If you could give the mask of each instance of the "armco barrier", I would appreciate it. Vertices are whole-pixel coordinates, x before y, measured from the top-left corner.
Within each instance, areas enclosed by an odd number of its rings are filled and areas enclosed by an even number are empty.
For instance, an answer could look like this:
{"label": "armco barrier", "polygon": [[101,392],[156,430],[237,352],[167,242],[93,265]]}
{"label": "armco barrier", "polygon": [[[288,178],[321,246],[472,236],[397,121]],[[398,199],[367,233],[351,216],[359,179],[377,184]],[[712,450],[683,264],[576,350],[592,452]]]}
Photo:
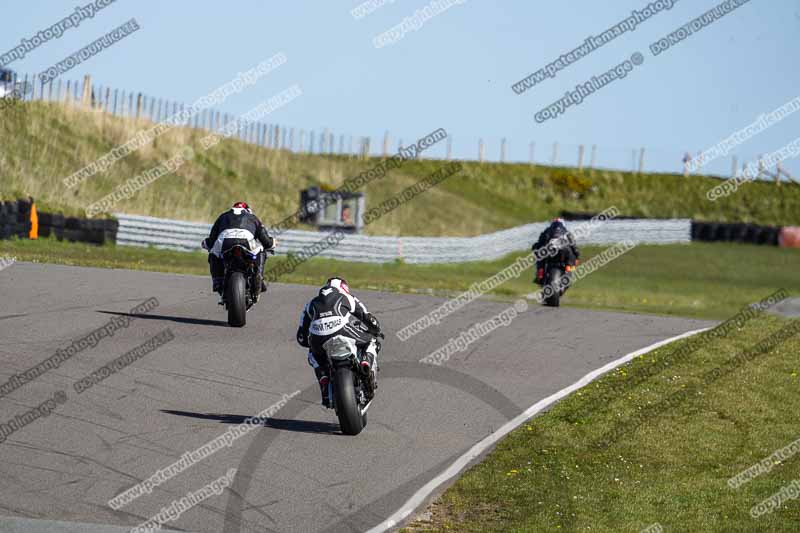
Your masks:
{"label": "armco barrier", "polygon": [[[494,260],[513,252],[528,251],[548,222],[530,224],[480,236],[460,238],[456,237],[382,237],[359,235],[348,235],[337,246],[323,250],[320,257],[359,262],[384,263],[400,259],[409,263],[447,263]],[[152,246],[185,251],[199,250],[202,239],[208,236],[211,224],[180,221],[118,213],[114,215],[119,222],[117,241],[119,245]],[[690,241],[691,220],[685,219],[658,220],[610,220],[596,227],[588,237],[579,239],[580,244],[612,245],[629,238],[635,242],[651,244],[686,243]],[[289,229],[279,236],[278,254],[295,253],[319,241],[325,233]]]}

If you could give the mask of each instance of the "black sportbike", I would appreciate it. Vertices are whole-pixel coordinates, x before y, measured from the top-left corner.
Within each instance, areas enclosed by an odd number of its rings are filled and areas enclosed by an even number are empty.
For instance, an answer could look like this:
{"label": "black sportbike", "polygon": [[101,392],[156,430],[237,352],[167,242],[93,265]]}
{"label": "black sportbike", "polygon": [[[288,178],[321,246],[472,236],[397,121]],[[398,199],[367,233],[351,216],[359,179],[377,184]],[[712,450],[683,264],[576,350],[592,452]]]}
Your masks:
{"label": "black sportbike", "polygon": [[542,301],[544,305],[554,307],[560,307],[560,299],[569,287],[571,282],[571,273],[574,269],[570,255],[566,250],[561,250],[553,257],[549,257],[545,260],[543,268],[544,272],[540,283],[542,286]]}
{"label": "black sportbike", "polygon": [[[365,353],[360,353],[355,340],[346,336],[338,335],[331,338],[324,343],[323,348],[327,356],[331,373],[328,389],[329,407],[334,409],[339,420],[341,431],[346,435],[358,435],[367,424],[367,411],[374,397],[377,386],[377,360],[367,371],[361,363],[368,357]],[[370,331],[373,336],[384,338],[383,333]],[[380,344],[375,340],[377,351],[380,351]]]}

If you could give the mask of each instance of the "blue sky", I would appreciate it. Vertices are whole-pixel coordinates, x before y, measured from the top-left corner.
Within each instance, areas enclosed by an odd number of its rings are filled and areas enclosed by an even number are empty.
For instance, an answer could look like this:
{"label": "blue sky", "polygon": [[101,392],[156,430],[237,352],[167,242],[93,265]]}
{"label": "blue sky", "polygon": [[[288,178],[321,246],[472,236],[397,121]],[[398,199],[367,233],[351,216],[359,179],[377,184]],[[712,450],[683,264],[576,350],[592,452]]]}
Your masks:
{"label": "blue sky", "polygon": [[[536,161],[550,162],[553,142],[559,142],[559,162],[575,164],[579,144],[598,145],[598,166],[631,169],[633,148],[646,147],[645,170],[679,171],[682,152],[705,149],[800,94],[800,77],[796,59],[800,46],[800,2],[796,0],[753,0],[655,58],[647,46],[718,4],[718,0],[683,0],[520,96],[511,91],[512,84],[648,4],[646,0],[513,1],[503,2],[468,0],[445,11],[390,46],[376,49],[371,40],[428,4],[429,0],[393,0],[359,21],[349,13],[361,0],[321,2],[120,0],[56,40],[50,41],[8,66],[21,73],[40,72],[134,16],[142,29],[77,67],[64,78],[79,79],[90,72],[98,83],[189,103],[278,52],[285,52],[289,62],[249,89],[225,101],[223,112],[242,113],[296,82],[305,94],[272,115],[270,121],[308,130],[330,129],[338,135],[372,135],[374,148],[388,129],[396,147],[398,137],[408,141],[442,126],[451,134],[456,157],[476,158],[478,139],[485,138],[488,158],[498,157],[500,138],[507,137],[509,159],[527,160],[530,141],[536,142]],[[2,53],[72,12],[79,2],[28,0],[4,4],[0,10],[4,22],[0,45]],[[645,56],[644,64],[553,120],[538,124],[533,114],[563,96],[565,91],[616,65],[638,51]],[[782,147],[799,136],[800,116],[798,112],[734,150],[741,162]],[[732,165],[729,157],[708,166],[712,172],[728,174]],[[800,178],[800,160],[788,160],[784,166]],[[441,145],[432,154],[444,153]]]}

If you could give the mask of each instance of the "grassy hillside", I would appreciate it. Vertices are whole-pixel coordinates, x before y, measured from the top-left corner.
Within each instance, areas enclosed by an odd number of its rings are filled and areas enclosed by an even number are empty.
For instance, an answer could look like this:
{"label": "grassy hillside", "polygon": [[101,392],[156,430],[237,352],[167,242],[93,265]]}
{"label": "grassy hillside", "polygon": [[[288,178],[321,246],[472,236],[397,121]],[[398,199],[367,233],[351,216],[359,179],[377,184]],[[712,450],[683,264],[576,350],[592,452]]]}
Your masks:
{"label": "grassy hillside", "polygon": [[[175,155],[185,144],[194,147],[198,155],[192,161],[117,205],[116,210],[129,213],[209,221],[236,199],[247,199],[266,222],[280,220],[298,208],[299,189],[314,184],[336,185],[377,163],[377,159],[363,161],[335,155],[303,155],[257,147],[230,139],[207,151],[199,150],[199,140],[205,133],[186,128],[176,129],[73,189],[66,189],[61,180],[130,138],[140,129],[153,125],[148,121],[117,118],[105,113],[35,101],[4,109],[0,117],[0,197],[7,199],[33,195],[41,207],[78,213],[125,181]],[[473,235],[549,218],[561,210],[598,211],[615,204],[623,214],[647,217],[685,217],[721,221],[742,221],[766,224],[800,224],[800,186],[789,184],[779,188],[769,183],[749,183],[733,196],[710,203],[704,193],[720,181],[713,178],[655,174],[637,175],[623,172],[601,171],[579,173],[576,169],[519,164],[465,163],[463,172],[368,226],[368,233],[384,235]],[[409,162],[367,186],[368,205],[375,205],[440,167],[436,161]]]}

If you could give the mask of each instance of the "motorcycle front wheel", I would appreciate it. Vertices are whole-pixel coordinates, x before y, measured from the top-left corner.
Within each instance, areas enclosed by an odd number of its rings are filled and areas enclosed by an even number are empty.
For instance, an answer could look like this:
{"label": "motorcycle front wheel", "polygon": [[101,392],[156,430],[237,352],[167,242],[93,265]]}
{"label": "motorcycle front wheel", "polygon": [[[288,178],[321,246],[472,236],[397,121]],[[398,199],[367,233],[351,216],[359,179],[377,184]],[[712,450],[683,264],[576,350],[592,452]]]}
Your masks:
{"label": "motorcycle front wheel", "polygon": [[551,268],[550,273],[545,285],[551,287],[552,291],[551,296],[545,298],[545,305],[553,307],[559,307],[560,303],[561,287],[561,280],[562,276],[561,271],[557,268]]}

